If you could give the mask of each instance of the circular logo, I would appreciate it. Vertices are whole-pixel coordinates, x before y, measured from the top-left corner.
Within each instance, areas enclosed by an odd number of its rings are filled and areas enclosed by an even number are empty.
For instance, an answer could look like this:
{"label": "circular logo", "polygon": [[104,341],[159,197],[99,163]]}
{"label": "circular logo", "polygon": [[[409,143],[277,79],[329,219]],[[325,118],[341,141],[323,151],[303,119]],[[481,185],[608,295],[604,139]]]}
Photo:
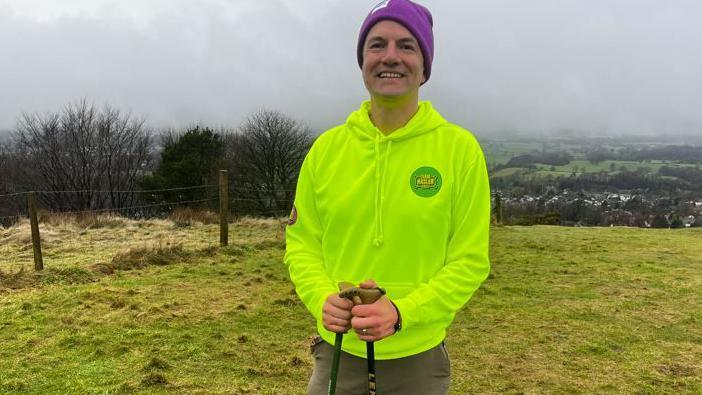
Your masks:
{"label": "circular logo", "polygon": [[410,178],[410,186],[414,193],[421,197],[431,197],[437,194],[441,188],[442,184],[442,178],[439,172],[432,167],[421,167],[414,171]]}

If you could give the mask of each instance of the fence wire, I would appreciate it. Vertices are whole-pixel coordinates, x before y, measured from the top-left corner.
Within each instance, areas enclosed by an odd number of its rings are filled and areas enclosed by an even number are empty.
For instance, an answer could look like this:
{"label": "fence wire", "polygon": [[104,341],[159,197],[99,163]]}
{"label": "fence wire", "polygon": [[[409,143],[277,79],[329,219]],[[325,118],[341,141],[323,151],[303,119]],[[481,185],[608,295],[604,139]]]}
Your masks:
{"label": "fence wire", "polygon": [[28,194],[30,192],[16,192],[18,193],[0,194],[0,198],[9,197],[19,196]]}
{"label": "fence wire", "polygon": [[[81,194],[89,193],[98,194],[114,193],[139,195],[192,190],[216,190],[220,185],[200,185],[196,186],[143,190],[116,190],[112,191],[106,190],[46,190],[28,191],[0,194],[0,198],[9,198],[28,195],[33,192],[38,195]],[[173,206],[204,203],[217,201],[219,197],[212,197],[203,199],[145,204],[140,204],[132,206],[61,211],[48,211],[53,214],[72,214],[105,213],[113,212],[118,213],[127,213],[131,211]],[[232,215],[247,215],[269,217],[288,217],[291,210],[274,210],[257,207],[238,208],[235,203],[230,209]],[[25,212],[19,212],[13,215],[0,216],[0,224],[14,223],[23,218],[27,218],[29,214]],[[256,205],[244,203],[264,203],[265,199],[238,197],[229,199],[233,203],[240,202],[247,206]],[[250,192],[255,191],[264,193],[267,191],[261,189],[240,187],[230,187],[229,192]],[[164,213],[142,213],[136,215],[159,215]],[[275,192],[295,192],[295,190],[284,189]]]}
{"label": "fence wire", "polygon": [[[267,192],[266,190],[258,188],[251,188],[237,187],[233,187],[229,190],[236,191],[252,191]],[[282,189],[278,190],[275,190],[275,192],[296,192],[296,190],[292,189]]]}
{"label": "fence wire", "polygon": [[58,194],[81,193],[151,193],[164,192],[188,190],[214,188],[218,188],[218,185],[203,185],[199,186],[182,187],[163,189],[141,190],[63,190],[44,190],[28,191],[6,194],[0,194],[0,197],[8,197],[26,195],[32,192],[39,194]]}
{"label": "fence wire", "polygon": [[218,200],[215,198],[208,199],[192,200],[186,201],[170,202],[155,204],[144,205],[114,208],[87,210],[66,211],[54,212],[60,214],[71,214],[90,213],[94,213],[116,211],[125,211],[137,209],[166,206],[183,204],[200,203]]}

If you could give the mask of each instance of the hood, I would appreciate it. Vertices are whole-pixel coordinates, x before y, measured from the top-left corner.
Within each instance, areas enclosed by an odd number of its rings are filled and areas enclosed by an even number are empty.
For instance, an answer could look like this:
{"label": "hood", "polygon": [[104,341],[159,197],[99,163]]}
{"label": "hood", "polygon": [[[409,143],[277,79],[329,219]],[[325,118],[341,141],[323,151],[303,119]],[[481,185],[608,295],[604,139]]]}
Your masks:
{"label": "hood", "polygon": [[433,131],[438,127],[447,122],[433,107],[429,101],[423,101],[419,103],[418,110],[406,125],[394,131],[389,135],[384,135],[372,122],[369,115],[370,107],[370,101],[364,101],[359,109],[351,113],[346,122],[347,127],[360,139],[374,140],[380,135],[380,142],[389,141],[399,141],[409,139],[419,135]]}

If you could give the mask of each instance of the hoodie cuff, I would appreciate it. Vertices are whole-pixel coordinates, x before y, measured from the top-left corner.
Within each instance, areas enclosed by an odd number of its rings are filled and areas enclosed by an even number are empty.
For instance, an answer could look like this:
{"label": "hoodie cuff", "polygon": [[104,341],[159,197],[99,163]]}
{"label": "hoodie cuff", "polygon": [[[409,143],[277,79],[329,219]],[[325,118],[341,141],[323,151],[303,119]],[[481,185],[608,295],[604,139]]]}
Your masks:
{"label": "hoodie cuff", "polygon": [[417,324],[416,315],[417,306],[414,302],[406,298],[401,299],[393,300],[393,303],[398,311],[398,317],[401,313],[401,320],[402,329],[405,330]]}

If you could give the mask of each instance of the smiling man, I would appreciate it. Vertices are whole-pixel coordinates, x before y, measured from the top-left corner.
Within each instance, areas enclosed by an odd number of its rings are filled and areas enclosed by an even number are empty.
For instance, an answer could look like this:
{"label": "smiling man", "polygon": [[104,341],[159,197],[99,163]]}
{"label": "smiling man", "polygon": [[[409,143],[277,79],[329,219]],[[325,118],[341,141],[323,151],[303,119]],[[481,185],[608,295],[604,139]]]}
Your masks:
{"label": "smiling man", "polygon": [[[446,121],[427,101],[419,102],[419,88],[430,79],[434,51],[432,15],[425,7],[407,0],[387,0],[374,7],[361,26],[357,51],[358,61],[370,98],[341,125],[321,134],[306,157],[300,172],[294,206],[286,232],[287,249],[285,260],[298,295],[317,321],[319,336],[313,345],[315,365],[308,387],[308,394],[326,394],[330,375],[335,334],[354,330],[355,336],[344,336],[337,386],[337,394],[361,394],[367,392],[366,342],[375,342],[377,392],[381,394],[446,394],[449,387],[450,364],[444,341],[447,329],[458,311],[467,302],[489,273],[488,247],[490,212],[490,194],[484,157],[478,143],[468,131]],[[339,297],[337,284],[344,280],[365,288],[382,287],[388,293],[373,304],[354,306],[350,301]]]}

